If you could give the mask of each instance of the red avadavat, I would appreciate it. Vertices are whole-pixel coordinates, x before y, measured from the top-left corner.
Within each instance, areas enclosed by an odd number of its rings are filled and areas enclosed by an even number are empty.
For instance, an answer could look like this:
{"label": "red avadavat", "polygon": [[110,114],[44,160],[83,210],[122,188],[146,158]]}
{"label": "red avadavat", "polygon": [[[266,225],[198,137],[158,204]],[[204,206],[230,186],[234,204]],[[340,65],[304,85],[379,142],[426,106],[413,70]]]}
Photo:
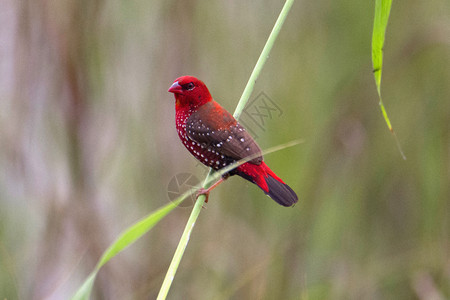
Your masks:
{"label": "red avadavat", "polygon": [[[298,198],[294,191],[287,185],[264,163],[260,148],[249,134],[231,114],[214,101],[206,85],[200,80],[191,76],[182,76],[174,81],[168,91],[174,93],[176,102],[176,129],[183,144],[197,159],[207,166],[218,170],[236,161],[250,156],[254,158],[231,171],[226,175],[238,175],[257,185],[269,196],[279,204],[285,206],[291,206],[297,202]],[[208,194],[220,181],[207,190],[203,190],[201,193]]]}

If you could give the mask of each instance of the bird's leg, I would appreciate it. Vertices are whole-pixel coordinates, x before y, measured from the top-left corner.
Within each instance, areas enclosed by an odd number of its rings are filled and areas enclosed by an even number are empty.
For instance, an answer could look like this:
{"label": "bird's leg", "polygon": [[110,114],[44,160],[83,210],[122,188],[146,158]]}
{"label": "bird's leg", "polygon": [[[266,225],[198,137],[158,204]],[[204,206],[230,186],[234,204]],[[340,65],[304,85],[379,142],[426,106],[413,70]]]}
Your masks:
{"label": "bird's leg", "polygon": [[203,188],[201,188],[198,190],[196,196],[196,200],[200,195],[204,195],[206,196],[205,203],[208,203],[208,200],[210,191],[217,187],[217,186],[229,177],[230,176],[223,176],[216,182],[208,188],[207,189]]}

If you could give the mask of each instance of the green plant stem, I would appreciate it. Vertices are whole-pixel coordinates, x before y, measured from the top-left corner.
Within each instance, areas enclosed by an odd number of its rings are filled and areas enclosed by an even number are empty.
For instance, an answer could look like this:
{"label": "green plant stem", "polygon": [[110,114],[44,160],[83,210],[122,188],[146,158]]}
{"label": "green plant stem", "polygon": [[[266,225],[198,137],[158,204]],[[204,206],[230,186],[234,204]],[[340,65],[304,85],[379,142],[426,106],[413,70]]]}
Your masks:
{"label": "green plant stem", "polygon": [[[289,11],[293,4],[294,0],[287,0],[279,16],[255,66],[239,101],[234,113],[234,117],[238,120],[252,92],[256,81],[267,59],[276,39],[287,16]],[[191,213],[180,240],[158,295],[157,300],[162,300],[166,299],[168,293],[189,240],[192,231],[196,221],[204,204],[206,197],[202,195],[198,197],[198,198]],[[208,187],[209,185],[210,176],[215,172],[211,169],[205,180],[204,188]]]}
{"label": "green plant stem", "polygon": [[255,66],[251,74],[247,84],[244,90],[236,108],[234,113],[234,117],[238,120],[247,103],[250,96],[252,92],[257,79],[266,61],[278,35],[287,16],[293,4],[294,0],[287,0],[284,5],[282,10],[269,36],[265,45]]}
{"label": "green plant stem", "polygon": [[[181,260],[186,248],[189,241],[192,230],[204,204],[206,197],[205,195],[200,195],[195,203],[194,207],[189,218],[182,235],[170,265],[167,272],[159,293],[157,299],[158,300],[166,299],[168,293]],[[207,187],[211,185],[209,182],[212,175],[214,171],[211,168],[208,174],[202,187]]]}

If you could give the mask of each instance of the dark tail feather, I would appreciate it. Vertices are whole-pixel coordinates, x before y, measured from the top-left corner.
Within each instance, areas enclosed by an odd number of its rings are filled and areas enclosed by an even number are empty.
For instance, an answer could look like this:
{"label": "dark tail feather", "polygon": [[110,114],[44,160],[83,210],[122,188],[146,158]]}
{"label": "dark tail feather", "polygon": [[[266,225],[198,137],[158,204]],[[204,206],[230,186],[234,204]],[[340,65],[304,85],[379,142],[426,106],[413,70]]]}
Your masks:
{"label": "dark tail feather", "polygon": [[298,202],[298,197],[296,194],[288,185],[278,181],[270,175],[265,178],[269,191],[264,193],[269,196],[279,204],[283,206],[288,207],[293,205]]}
{"label": "dark tail feather", "polygon": [[254,183],[263,190],[265,194],[269,196],[278,203],[283,206],[288,207],[294,205],[298,200],[296,193],[286,184],[263,162],[259,165],[252,164],[250,163],[246,163],[238,167],[236,174]]}

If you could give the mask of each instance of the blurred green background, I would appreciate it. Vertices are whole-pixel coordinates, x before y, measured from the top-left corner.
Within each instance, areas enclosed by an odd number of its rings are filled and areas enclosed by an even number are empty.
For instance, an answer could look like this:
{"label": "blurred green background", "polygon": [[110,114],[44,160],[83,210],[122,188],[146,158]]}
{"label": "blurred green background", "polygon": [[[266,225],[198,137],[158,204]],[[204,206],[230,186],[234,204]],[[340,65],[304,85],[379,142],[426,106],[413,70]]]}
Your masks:
{"label": "blurred green background", "polygon": [[[407,159],[403,160],[380,112],[371,66],[371,41],[374,1],[296,1],[250,99],[264,92],[282,112],[264,119],[264,126],[252,128],[262,149],[300,138],[304,144],[265,156],[266,163],[297,192],[301,201],[292,209],[283,208],[268,198],[255,186],[239,178],[232,178],[213,192],[199,219],[168,298],[174,299],[450,299],[450,1],[394,1],[386,39],[382,89],[385,105]],[[284,2],[280,1],[86,1],[54,0],[44,1],[2,0],[0,22],[0,299],[68,299],[89,273],[105,249],[125,227],[169,201],[168,184],[179,173],[189,173],[201,180],[206,172],[181,145],[175,130],[173,96],[166,91],[176,77],[191,74],[205,81],[214,97],[232,112]],[[189,201],[162,221],[152,231],[105,266],[95,284],[94,299],[155,299],[190,212]]]}

